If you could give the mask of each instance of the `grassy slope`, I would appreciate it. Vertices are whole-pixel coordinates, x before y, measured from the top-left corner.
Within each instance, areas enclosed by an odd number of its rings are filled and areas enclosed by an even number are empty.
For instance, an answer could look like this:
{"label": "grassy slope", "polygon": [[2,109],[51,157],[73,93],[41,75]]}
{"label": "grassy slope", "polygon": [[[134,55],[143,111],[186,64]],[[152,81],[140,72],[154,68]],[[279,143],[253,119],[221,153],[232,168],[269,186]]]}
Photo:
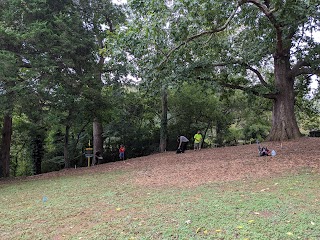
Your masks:
{"label": "grassy slope", "polygon": [[129,168],[103,172],[85,172],[81,175],[63,176],[41,179],[32,179],[25,181],[11,182],[0,184],[0,239],[4,240],[11,239],[262,239],[309,239],[316,240],[320,239],[320,177],[318,173],[306,168],[301,169],[298,173],[290,173],[275,177],[264,177],[256,179],[237,180],[226,182],[213,182],[196,186],[146,186],[135,184],[132,180],[137,174],[136,170]]}

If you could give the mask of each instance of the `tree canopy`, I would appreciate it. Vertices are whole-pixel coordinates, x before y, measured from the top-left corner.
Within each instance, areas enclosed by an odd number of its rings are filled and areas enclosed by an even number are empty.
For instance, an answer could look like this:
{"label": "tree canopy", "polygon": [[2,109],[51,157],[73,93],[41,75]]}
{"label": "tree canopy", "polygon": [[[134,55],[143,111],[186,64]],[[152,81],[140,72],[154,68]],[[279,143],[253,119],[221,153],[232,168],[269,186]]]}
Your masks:
{"label": "tree canopy", "polygon": [[284,140],[298,138],[303,133],[319,127],[319,90],[310,95],[311,82],[319,81],[320,51],[320,8],[317,1],[248,0],[232,1],[177,0],[159,1],[129,0],[127,5],[117,5],[109,0],[70,0],[64,1],[42,0],[2,0],[0,4],[0,90],[2,130],[0,176],[37,174],[42,172],[77,166],[87,166],[87,160],[83,153],[88,144],[92,144],[95,152],[101,152],[105,162],[118,160],[118,146],[123,143],[126,147],[128,157],[137,157],[155,152],[176,149],[176,136],[182,134],[191,138],[197,130],[201,130],[206,140],[204,144],[208,147],[251,142],[255,139]]}
{"label": "tree canopy", "polygon": [[283,140],[300,137],[300,132],[296,120],[294,106],[299,83],[310,84],[310,77],[314,75],[319,76],[319,41],[316,41],[316,35],[319,31],[319,5],[314,1],[261,1],[257,0],[249,1],[245,0],[241,1],[166,1],[161,4],[152,1],[147,3],[143,1],[134,0],[128,2],[133,10],[132,15],[133,20],[126,34],[132,39],[135,46],[134,52],[140,56],[143,51],[144,60],[140,67],[144,69],[174,69],[175,81],[180,78],[186,79],[190,76],[198,80],[209,80],[214,81],[223,87],[237,89],[269,99],[273,101],[273,120],[269,140]]}

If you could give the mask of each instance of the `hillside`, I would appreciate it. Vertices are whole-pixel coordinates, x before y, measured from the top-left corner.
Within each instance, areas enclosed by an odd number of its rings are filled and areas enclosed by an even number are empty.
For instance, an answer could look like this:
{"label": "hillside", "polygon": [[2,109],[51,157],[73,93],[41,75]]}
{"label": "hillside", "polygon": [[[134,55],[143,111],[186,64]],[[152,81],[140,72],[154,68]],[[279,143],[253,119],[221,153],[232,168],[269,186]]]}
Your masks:
{"label": "hillside", "polygon": [[[87,168],[68,169],[60,171],[29,177],[26,179],[35,179],[52,177],[66,175],[74,175],[89,174],[117,170],[125,170],[131,172],[130,177],[130,181],[139,185],[158,186],[177,186],[190,187],[211,182],[229,181],[243,179],[253,179],[260,178],[304,170],[308,169],[313,171],[320,172],[320,138],[309,138],[305,137],[298,140],[285,142],[267,142],[260,144],[274,150],[278,153],[273,157],[258,157],[257,144],[235,146],[229,147],[205,149],[198,151],[189,150],[182,154],[177,154],[174,152],[161,153],[119,162],[108,163]],[[123,180],[128,182],[128,179]]]}

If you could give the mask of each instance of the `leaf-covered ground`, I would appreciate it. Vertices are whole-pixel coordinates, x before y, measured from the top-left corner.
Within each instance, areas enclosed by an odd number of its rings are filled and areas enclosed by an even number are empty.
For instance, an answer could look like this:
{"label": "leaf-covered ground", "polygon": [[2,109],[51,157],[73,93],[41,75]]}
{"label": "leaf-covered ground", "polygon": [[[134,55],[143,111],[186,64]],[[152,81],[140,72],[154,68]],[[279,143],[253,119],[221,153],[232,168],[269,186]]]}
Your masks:
{"label": "leaf-covered ground", "polygon": [[[231,147],[204,149],[199,151],[189,150],[182,154],[177,154],[174,152],[161,153],[143,157],[122,161],[103,164],[87,168],[70,169],[36,176],[30,178],[44,178],[65,175],[112,171],[115,170],[128,170],[132,173],[130,181],[139,185],[154,186],[162,186],[191,187],[212,182],[222,182],[242,179],[254,179],[268,177],[300,171],[304,169],[320,172],[320,138],[311,138],[305,137],[297,140],[282,142],[267,142],[261,143],[261,146],[265,146],[276,151],[276,156],[259,157],[258,154],[257,144],[233,146]],[[128,179],[123,180],[128,182]]]}
{"label": "leaf-covered ground", "polygon": [[258,157],[257,144],[221,148],[205,149],[198,151],[189,150],[183,154],[177,154],[170,152],[90,167],[70,169],[25,178],[5,179],[0,180],[0,240],[27,239],[51,239],[55,240],[74,239],[224,239],[319,239],[319,208],[320,138],[303,138],[296,141],[265,143],[261,144],[275,150],[277,154],[273,157]]}

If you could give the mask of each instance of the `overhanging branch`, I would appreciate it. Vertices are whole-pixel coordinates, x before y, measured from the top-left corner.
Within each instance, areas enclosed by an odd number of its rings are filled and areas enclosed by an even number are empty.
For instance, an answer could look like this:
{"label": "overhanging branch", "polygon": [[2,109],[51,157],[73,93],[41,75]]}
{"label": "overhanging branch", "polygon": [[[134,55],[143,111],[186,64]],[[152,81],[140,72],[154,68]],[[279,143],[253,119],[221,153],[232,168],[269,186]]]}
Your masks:
{"label": "overhanging branch", "polygon": [[256,69],[245,63],[242,64],[247,68],[245,69],[248,69],[255,73],[257,76],[259,80],[263,86],[268,87],[268,84],[264,79],[261,73]]}
{"label": "overhanging branch", "polygon": [[275,17],[274,12],[277,10],[275,9],[269,9],[270,5],[269,1],[265,1],[265,4],[264,4],[258,0],[241,0],[241,4],[250,3],[254,4],[255,6],[259,8],[262,12],[269,20],[275,29],[277,38],[277,52],[283,54],[283,38],[282,40],[283,33],[281,23],[278,22]]}
{"label": "overhanging branch", "polygon": [[253,72],[256,74],[260,82],[263,86],[268,87],[269,85],[264,79],[264,78],[260,72],[259,71],[248,64],[244,62],[236,61],[232,62],[224,63],[220,62],[222,63],[216,63],[211,66],[214,67],[224,66],[236,64],[240,65]]}
{"label": "overhanging branch", "polygon": [[221,85],[228,88],[241,90],[247,93],[250,93],[256,96],[263,97],[269,99],[275,99],[277,95],[273,93],[266,94],[262,94],[255,90],[251,87],[248,87],[237,85],[226,83],[221,83],[220,81],[220,85]]}
{"label": "overhanging branch", "polygon": [[293,79],[298,76],[301,75],[307,74],[311,74],[320,75],[320,68],[315,69],[311,68],[310,64],[306,61],[298,61],[292,68],[289,74],[289,77]]}
{"label": "overhanging branch", "polygon": [[224,30],[229,24],[235,15],[237,11],[240,6],[240,4],[238,4],[232,13],[223,25],[217,28],[211,29],[213,30],[203,31],[188,38],[184,41],[180,43],[180,44],[173,48],[165,55],[165,59],[159,64],[157,68],[161,68],[164,63],[166,63],[172,54],[174,52],[181,48],[183,46],[187,45],[187,44],[195,39],[199,38],[203,36],[212,34],[220,32]]}
{"label": "overhanging branch", "polygon": [[314,75],[320,75],[320,69],[315,70],[309,67],[304,67],[302,68],[301,68],[295,72],[295,77],[301,75],[309,74]]}
{"label": "overhanging branch", "polygon": [[278,28],[279,30],[280,26],[277,22],[273,14],[273,12],[276,10],[274,9],[269,10],[270,5],[269,1],[265,1],[265,5],[258,0],[242,0],[241,3],[242,4],[247,3],[251,3],[258,7],[265,15],[277,30]]}

